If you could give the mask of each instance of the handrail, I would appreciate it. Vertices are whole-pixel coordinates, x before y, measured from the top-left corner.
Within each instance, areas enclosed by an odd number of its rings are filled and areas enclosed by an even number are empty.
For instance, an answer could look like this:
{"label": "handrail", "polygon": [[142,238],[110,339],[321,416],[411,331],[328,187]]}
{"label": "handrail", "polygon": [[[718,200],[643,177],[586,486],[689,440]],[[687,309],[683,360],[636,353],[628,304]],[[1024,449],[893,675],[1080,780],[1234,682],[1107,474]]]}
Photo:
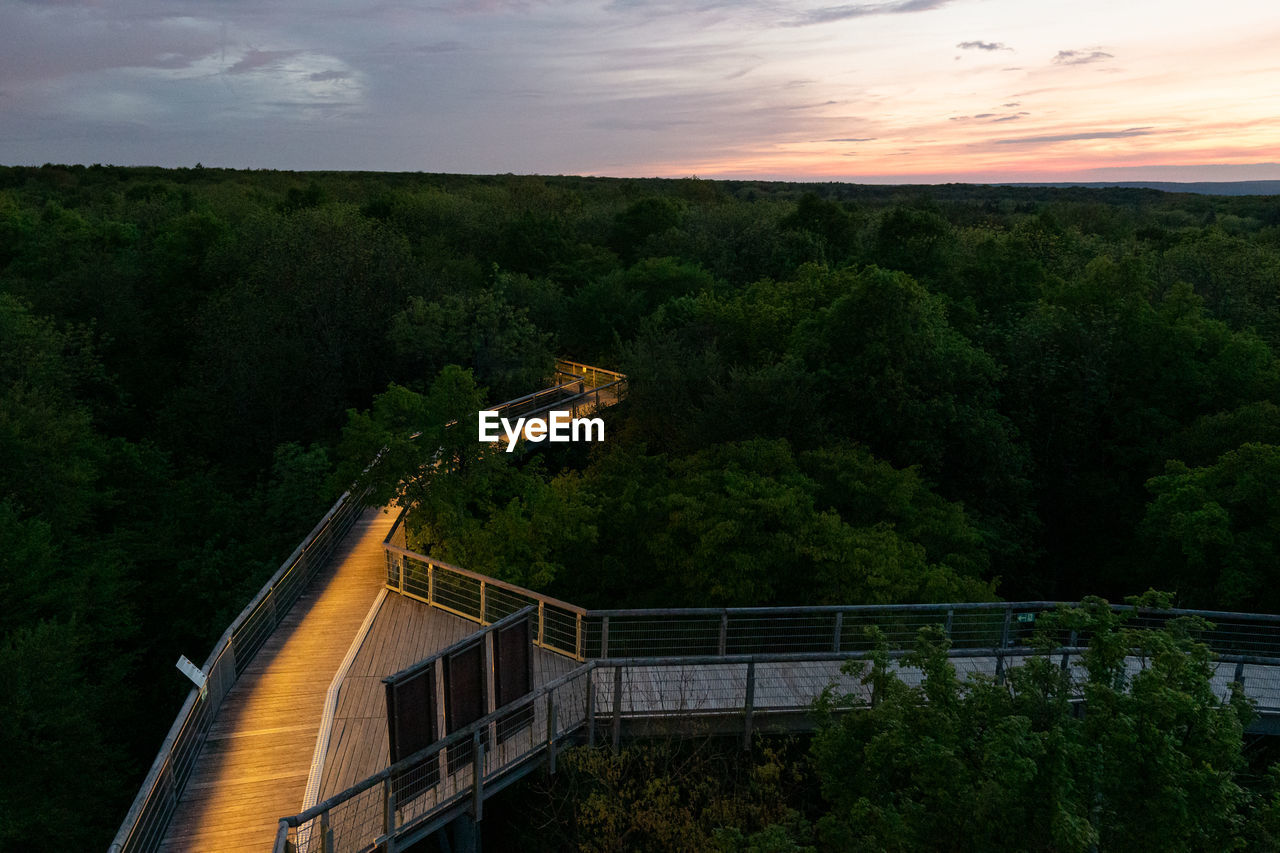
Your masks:
{"label": "handrail", "polygon": [[[843,662],[869,659],[877,652],[870,648],[847,650],[832,648],[820,652],[686,655],[595,658],[582,665],[302,813],[281,819],[275,853],[286,853],[290,831],[318,819],[326,826],[341,826],[343,844],[331,849],[369,849],[393,839],[419,838],[467,803],[478,814],[487,788],[496,785],[504,773],[545,756],[553,768],[558,743],[586,728],[586,743],[594,743],[598,716],[608,719],[616,747],[621,720],[677,715],[742,718],[742,734],[749,743],[755,715],[805,711],[814,697],[794,695],[785,704],[756,702],[757,668],[801,662]],[[1063,665],[1087,651],[1087,645],[1061,644],[1053,648],[1010,647],[1004,637],[999,644],[977,648],[948,648],[948,658],[993,660],[999,679],[1006,658],[1061,657]],[[485,748],[491,727],[515,718],[520,730],[508,738],[522,737],[515,749]],[[699,695],[684,680],[697,667],[709,667],[720,676],[707,687],[716,701],[698,704]],[[1243,680],[1240,667],[1246,664],[1280,665],[1280,657],[1261,659],[1253,656],[1225,654],[1216,657],[1220,662],[1237,665],[1235,681]],[[440,754],[469,745],[473,762],[445,774]],[[888,649],[887,658],[898,662],[911,653],[910,647]],[[396,786],[411,789],[409,799],[395,799]],[[434,802],[415,808],[410,803],[434,795]],[[624,673],[634,674],[623,694]],[[379,805],[368,796],[387,798]],[[954,608],[939,604],[939,612]],[[439,773],[430,779],[424,770]]]}
{"label": "handrail", "polygon": [[[1017,609],[1047,609],[1065,606],[1078,606],[1079,602],[1044,600],[1036,601],[1004,602],[910,603],[903,604],[760,606],[716,608],[673,608],[605,609],[588,611],[590,616],[660,616],[717,615],[724,613],[743,615],[783,615],[805,613],[866,612],[933,612],[941,610],[966,611]],[[1276,614],[1188,609],[1163,609],[1121,604],[1108,604],[1111,610],[1119,612],[1135,611],[1140,615],[1191,616],[1209,619],[1227,619],[1275,623],[1280,624],[1280,614]]]}
{"label": "handrail", "polygon": [[485,627],[527,606],[534,607],[534,642],[536,646],[580,661],[585,659],[583,625],[588,612],[585,608],[476,572],[458,567],[389,543],[384,543],[388,569],[387,588]]}
{"label": "handrail", "polygon": [[206,677],[206,692],[192,689],[185,700],[109,849],[109,853],[154,849],[159,844],[209,728],[224,697],[311,578],[324,565],[339,540],[347,532],[362,509],[359,498],[345,491],[221,635],[201,668]]}
{"label": "handrail", "polygon": [[561,365],[567,365],[570,369],[563,372],[569,375],[578,375],[574,368],[578,368],[584,376],[595,374],[599,374],[612,377],[615,381],[627,379],[626,375],[621,373],[594,366],[572,361],[567,359],[557,359],[556,363],[556,367],[559,372]]}
{"label": "handrail", "polygon": [[485,582],[487,586],[505,589],[515,593],[527,595],[545,603],[560,607],[575,613],[588,614],[592,612],[584,608],[526,588],[475,571],[469,570],[420,554],[399,546],[385,544],[384,549],[390,552],[413,558],[459,575]]}

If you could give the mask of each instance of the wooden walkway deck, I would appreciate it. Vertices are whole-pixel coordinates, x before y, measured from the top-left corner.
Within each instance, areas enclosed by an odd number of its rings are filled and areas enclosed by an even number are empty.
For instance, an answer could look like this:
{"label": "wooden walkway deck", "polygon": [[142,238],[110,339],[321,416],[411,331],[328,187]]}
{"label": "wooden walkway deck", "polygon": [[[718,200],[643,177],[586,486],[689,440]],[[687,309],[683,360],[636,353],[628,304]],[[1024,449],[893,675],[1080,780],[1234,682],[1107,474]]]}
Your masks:
{"label": "wooden walkway deck", "polygon": [[[384,679],[481,629],[478,624],[413,599],[389,591],[342,683],[332,723],[317,802],[336,794],[377,773],[390,765]],[[534,648],[533,661],[533,684],[535,688],[580,665],[572,659]]]}
{"label": "wooden walkway deck", "polygon": [[331,563],[302,595],[227,695],[216,717],[159,850],[210,853],[271,849],[281,816],[295,813],[301,808],[326,695],[331,682],[385,580],[385,559],[381,544],[394,520],[394,515],[380,510],[366,509],[333,556]]}

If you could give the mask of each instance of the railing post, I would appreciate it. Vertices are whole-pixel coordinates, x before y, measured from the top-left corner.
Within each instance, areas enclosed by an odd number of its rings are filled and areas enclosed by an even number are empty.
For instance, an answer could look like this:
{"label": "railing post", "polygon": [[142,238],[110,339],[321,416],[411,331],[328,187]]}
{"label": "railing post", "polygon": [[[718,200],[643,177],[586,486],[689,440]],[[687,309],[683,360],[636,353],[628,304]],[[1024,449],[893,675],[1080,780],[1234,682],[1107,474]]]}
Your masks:
{"label": "railing post", "polygon": [[726,655],[727,647],[728,614],[727,609],[722,612],[719,632],[718,653],[721,657]]}
{"label": "railing post", "polygon": [[1245,679],[1244,676],[1244,661],[1242,660],[1237,662],[1237,665],[1235,670],[1234,681],[1242,686],[1243,688]]}
{"label": "railing post", "polygon": [[434,593],[434,565],[430,563],[427,564],[428,574],[427,604],[434,605],[435,598]]}
{"label": "railing post", "polygon": [[[290,847],[288,836],[290,827],[287,819],[281,818],[278,823],[278,828],[275,843],[273,849],[273,853],[288,853]],[[108,853],[121,853],[121,849],[118,844],[113,844],[109,849]]]}
{"label": "railing post", "polygon": [[480,732],[478,728],[473,734],[472,744],[473,750],[473,805],[474,821],[482,821],[483,801],[483,785],[484,757],[482,741]]}
{"label": "railing post", "polygon": [[614,698],[612,742],[613,752],[617,754],[620,748],[622,704],[622,666],[614,665]]}
{"label": "railing post", "polygon": [[481,579],[479,593],[479,621],[482,626],[486,625],[486,582]]}
{"label": "railing post", "polygon": [[842,635],[843,611],[838,611],[835,615],[832,649],[832,653],[839,653],[841,649]]}
{"label": "railing post", "polygon": [[332,832],[329,822],[329,813],[327,809],[321,813],[320,818],[321,848],[322,853],[335,853],[334,848]]}
{"label": "railing post", "polygon": [[[437,657],[434,666],[434,676],[436,700],[436,730],[438,739],[446,736],[447,724],[445,707],[446,703],[446,696],[444,688],[444,657]],[[437,770],[439,779],[443,781],[449,779],[449,766],[446,754],[455,747],[446,747],[439,750],[437,754]]]}
{"label": "railing post", "polygon": [[389,775],[383,782],[383,833],[387,838],[386,849],[389,853],[393,843],[390,838],[394,829],[394,815],[395,811],[394,800],[394,792]]}
{"label": "railing post", "polygon": [[587,743],[588,747],[595,747],[595,706],[596,702],[595,669],[593,668],[587,672],[586,720],[587,718]]}
{"label": "railing post", "polygon": [[749,751],[751,747],[753,714],[754,710],[755,678],[756,663],[754,659],[748,661],[744,710],[745,721],[744,726],[744,736],[743,749]]}
{"label": "railing post", "polygon": [[403,593],[405,589],[405,559],[403,555],[396,555],[396,559],[398,568],[398,591]]}
{"label": "railing post", "polygon": [[553,775],[556,771],[556,715],[557,709],[554,703],[552,693],[548,693],[547,698],[547,740],[549,773]]}
{"label": "railing post", "polygon": [[1012,618],[1012,607],[1010,606],[1005,608],[1003,626],[999,652],[997,656],[996,673],[995,675],[997,683],[1003,684],[1004,678],[1004,650],[1008,647],[1010,630]]}
{"label": "railing post", "polygon": [[[1076,647],[1078,640],[1077,631],[1073,629],[1070,633],[1068,644],[1068,649]],[[1065,650],[1062,655],[1061,666],[1062,671],[1067,671],[1070,652]]]}
{"label": "railing post", "polygon": [[601,648],[599,657],[604,658],[608,658],[609,630],[609,615],[602,616],[601,639]]}
{"label": "railing post", "polygon": [[545,647],[545,630],[545,602],[540,599],[538,602],[537,615],[538,613],[537,639],[537,645],[541,647]]}
{"label": "railing post", "polygon": [[951,638],[954,614],[954,609],[949,608],[946,613],[945,628],[944,626],[945,636],[949,639]]}
{"label": "railing post", "polygon": [[576,656],[579,661],[585,660],[585,641],[583,633],[583,621],[582,612],[576,614]]}

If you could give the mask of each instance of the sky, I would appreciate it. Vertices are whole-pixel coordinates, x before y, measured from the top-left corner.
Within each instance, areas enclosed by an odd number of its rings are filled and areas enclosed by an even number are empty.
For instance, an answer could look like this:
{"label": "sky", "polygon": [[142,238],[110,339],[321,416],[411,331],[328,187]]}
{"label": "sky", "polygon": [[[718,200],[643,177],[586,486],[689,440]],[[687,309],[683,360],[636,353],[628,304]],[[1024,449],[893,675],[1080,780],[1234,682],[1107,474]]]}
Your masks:
{"label": "sky", "polygon": [[1280,180],[1280,4],[1273,0],[891,0],[839,4],[808,0],[477,0],[430,2],[366,2],[362,0],[0,0],[0,164],[56,163],[318,169],[909,182],[989,181]]}

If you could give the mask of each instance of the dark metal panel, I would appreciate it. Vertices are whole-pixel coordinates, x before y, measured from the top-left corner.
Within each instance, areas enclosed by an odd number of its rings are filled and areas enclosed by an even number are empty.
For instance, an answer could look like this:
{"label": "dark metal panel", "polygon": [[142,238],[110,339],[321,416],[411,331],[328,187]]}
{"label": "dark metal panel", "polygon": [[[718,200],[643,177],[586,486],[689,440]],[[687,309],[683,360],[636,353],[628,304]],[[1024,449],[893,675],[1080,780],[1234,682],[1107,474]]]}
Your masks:
{"label": "dark metal panel", "polygon": [[531,638],[529,621],[525,619],[498,630],[494,646],[495,660],[496,707],[500,707],[526,695],[532,690],[532,677]]}
{"label": "dark metal panel", "polygon": [[[397,682],[388,680],[385,685],[388,722],[388,737],[391,765],[436,742],[440,738],[437,727],[435,674],[433,669],[426,669],[411,677]],[[393,779],[393,790],[396,802],[403,804],[422,794],[439,781],[438,764],[429,762],[409,778]]]}
{"label": "dark metal panel", "polygon": [[[523,619],[497,631],[494,643],[494,659],[496,707],[500,708],[529,694],[532,690],[531,626],[528,619]],[[534,717],[532,705],[525,705],[499,718],[496,725],[497,741],[501,743],[532,722]]]}
{"label": "dark metal panel", "polygon": [[447,655],[445,662],[446,733],[450,734],[483,717],[486,712],[483,642],[476,643]]}
{"label": "dark metal panel", "polygon": [[[444,659],[445,715],[446,734],[452,734],[484,716],[487,712],[486,693],[484,642],[481,640],[449,654]],[[448,749],[448,771],[451,775],[473,760],[472,742],[468,741]]]}

